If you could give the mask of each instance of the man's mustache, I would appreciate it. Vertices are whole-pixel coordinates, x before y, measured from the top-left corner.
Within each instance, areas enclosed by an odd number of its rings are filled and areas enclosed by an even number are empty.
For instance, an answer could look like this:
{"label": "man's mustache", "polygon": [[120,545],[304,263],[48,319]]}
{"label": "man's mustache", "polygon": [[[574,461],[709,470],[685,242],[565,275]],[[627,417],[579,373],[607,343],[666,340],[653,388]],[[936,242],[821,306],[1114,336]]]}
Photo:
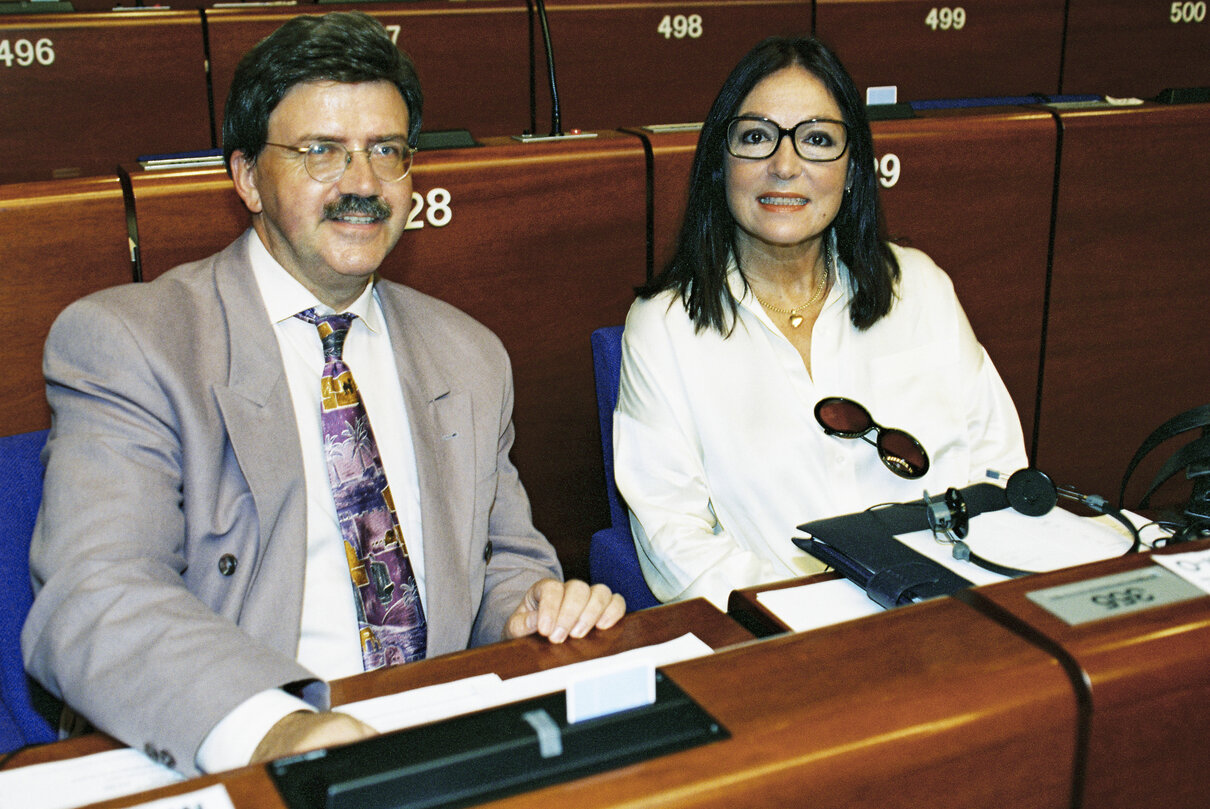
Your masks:
{"label": "man's mustache", "polygon": [[376,220],[386,220],[392,215],[392,206],[378,196],[365,197],[352,194],[341,195],[338,200],[328,203],[324,207],[324,218],[331,220],[340,219],[350,215],[355,216],[371,217]]}

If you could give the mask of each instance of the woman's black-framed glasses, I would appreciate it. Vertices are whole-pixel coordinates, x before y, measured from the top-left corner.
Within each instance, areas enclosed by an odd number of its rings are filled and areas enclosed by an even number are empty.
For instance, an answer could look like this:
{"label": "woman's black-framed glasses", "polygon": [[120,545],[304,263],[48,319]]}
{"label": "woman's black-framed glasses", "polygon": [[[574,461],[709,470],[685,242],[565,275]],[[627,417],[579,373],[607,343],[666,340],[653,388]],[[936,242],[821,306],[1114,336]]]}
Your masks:
{"label": "woman's black-framed glasses", "polygon": [[738,158],[755,160],[768,158],[777,151],[783,138],[790,135],[798,157],[811,162],[832,162],[843,156],[847,149],[848,141],[848,127],[843,121],[816,118],[803,121],[790,128],[784,128],[769,120],[758,116],[736,116],[728,122],[726,142],[729,153]]}
{"label": "woman's black-framed glasses", "polygon": [[[875,422],[866,408],[857,402],[844,397],[828,397],[819,401],[814,410],[816,419],[828,435],[853,439],[860,438],[875,446],[884,465],[898,476],[910,479],[920,478],[928,472],[930,464],[927,453],[922,444],[908,433],[900,429],[883,427]],[[872,439],[867,435],[872,431],[876,431],[877,439]]]}

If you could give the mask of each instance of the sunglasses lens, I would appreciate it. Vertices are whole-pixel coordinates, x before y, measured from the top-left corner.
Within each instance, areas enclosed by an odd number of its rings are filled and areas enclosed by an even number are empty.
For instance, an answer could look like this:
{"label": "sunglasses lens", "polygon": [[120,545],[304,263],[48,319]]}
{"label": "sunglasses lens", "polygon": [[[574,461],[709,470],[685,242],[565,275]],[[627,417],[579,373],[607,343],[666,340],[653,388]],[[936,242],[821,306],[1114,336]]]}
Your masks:
{"label": "sunglasses lens", "polygon": [[868,411],[861,405],[851,400],[842,398],[829,398],[821,401],[816,407],[816,416],[819,423],[832,433],[848,437],[858,437],[868,432],[873,426],[873,421]]}
{"label": "sunglasses lens", "polygon": [[926,474],[929,468],[928,456],[921,444],[908,433],[895,429],[883,429],[879,435],[877,446],[881,457],[885,464],[897,474],[906,478],[919,478]]}

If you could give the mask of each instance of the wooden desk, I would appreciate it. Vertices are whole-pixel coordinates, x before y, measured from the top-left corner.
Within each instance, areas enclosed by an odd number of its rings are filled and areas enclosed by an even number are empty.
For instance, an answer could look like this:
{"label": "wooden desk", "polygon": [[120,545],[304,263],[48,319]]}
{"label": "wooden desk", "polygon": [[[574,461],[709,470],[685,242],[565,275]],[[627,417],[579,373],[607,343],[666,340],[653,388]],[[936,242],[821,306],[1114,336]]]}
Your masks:
{"label": "wooden desk", "polygon": [[0,106],[0,148],[21,158],[0,166],[0,178],[11,180],[112,173],[115,166],[143,155],[211,148],[212,143],[201,19],[196,11],[135,11],[120,13],[35,14],[0,17],[0,38],[15,49],[23,42],[10,66],[0,61],[4,74],[4,101]]}
{"label": "wooden desk", "polygon": [[[509,678],[671,640],[690,631],[716,650],[750,641],[752,636],[702,599],[631,613],[614,628],[574,642],[558,645],[533,637],[499,643],[332,682],[332,702],[337,705],[487,673]],[[225,784],[237,809],[286,809],[262,766],[251,766],[230,772],[196,779],[134,796],[99,803],[96,807],[129,807],[160,797],[188,792],[213,783]],[[79,738],[22,751],[3,765],[5,770],[120,748],[120,744],[104,734],[94,733]]]}
{"label": "wooden desk", "polygon": [[0,326],[6,335],[6,398],[8,405],[0,418],[0,434],[7,435],[50,427],[50,417],[41,365],[44,343],[52,323],[65,306],[96,289],[133,281],[122,192],[116,176],[0,185],[0,284],[5,292],[0,299]]}
{"label": "wooden desk", "polygon": [[918,0],[817,0],[815,33],[837,51],[863,95],[869,86],[897,85],[900,101],[947,98],[1006,96],[1035,93],[1052,94],[1058,91],[1065,3],[1060,0],[972,0],[946,5]]}
{"label": "wooden desk", "polygon": [[[1061,111],[1063,146],[1055,213],[1054,253],[1036,463],[1058,483],[1116,500],[1123,472],[1142,439],[1168,418],[1210,400],[1210,375],[1205,373],[1205,358],[1210,355],[1210,330],[1206,329],[1205,257],[1210,251],[1206,215],[1210,208],[1210,163],[1197,157],[1210,137],[1210,104],[1171,106],[1147,104],[1142,107]],[[1135,472],[1125,505],[1133,506],[1177,444],[1159,448]],[[1161,492],[1181,491],[1181,497],[1154,500],[1155,504],[1186,500],[1190,484],[1180,475]]]}
{"label": "wooden desk", "polygon": [[[812,7],[808,0],[699,0],[689,3],[661,0],[619,3],[612,0],[549,0],[546,4],[556,66],[563,129],[614,129],[618,127],[702,121],[731,69],[748,51],[765,37],[777,34],[800,35],[810,34]],[[537,115],[538,133],[550,132],[550,105],[544,53],[540,52],[537,61],[539,100]]]}
{"label": "wooden desk", "polygon": [[[529,18],[525,0],[470,0],[461,3],[444,0],[418,0],[401,4],[365,3],[359,8],[378,19],[397,40],[397,45],[413,58],[425,94],[423,121],[425,130],[468,129],[476,136],[519,134],[529,128],[531,120]],[[291,18],[303,14],[323,14],[343,7],[320,5],[303,5],[284,8],[208,9],[204,12],[208,28],[209,54],[217,130],[221,133],[224,106],[238,60],[253,46]]]}
{"label": "wooden desk", "polygon": [[[730,731],[730,739],[486,804],[495,807],[573,806],[588,809],[646,805],[666,807],[809,806],[826,809],[859,806],[1001,807],[1069,807],[1074,743],[1075,699],[1065,674],[1053,659],[965,604],[945,599],[881,614],[862,621],[861,632],[835,628],[734,646],[710,657],[665,667],[664,671]],[[239,809],[283,809],[262,768],[250,767],[221,776]],[[221,779],[209,777],[103,806],[122,807],[160,795],[177,794]],[[636,613],[621,627],[669,615],[683,604]],[[672,636],[689,627],[679,614]]]}
{"label": "wooden desk", "polygon": [[[1137,555],[974,589],[964,594],[964,600],[1027,637],[1033,636],[1078,672],[1087,724],[1081,764],[1082,806],[1112,809],[1146,806],[1205,806],[1210,751],[1205,739],[1210,713],[1210,596],[1071,626],[1028,599],[1027,592],[1154,565],[1148,555]],[[1175,553],[1210,548],[1209,540],[1156,552]]]}
{"label": "wooden desk", "polygon": [[1062,88],[1063,93],[1093,93],[1118,97],[1152,98],[1165,88],[1210,86],[1210,25],[1205,4],[1201,2],[1150,3],[1137,0],[1069,0]]}
{"label": "wooden desk", "polygon": [[[1149,554],[1137,554],[975,588],[956,594],[953,598],[968,604],[999,624],[1052,655],[1066,666],[1081,706],[1080,740],[1075,762],[1073,806],[1122,808],[1165,805],[1197,806],[1205,800],[1205,773],[1210,765],[1210,753],[1203,741],[1210,713],[1210,595],[1175,604],[1071,626],[1027,598],[1031,592],[1153,566]],[[836,578],[836,574],[825,574],[732,592],[728,614],[760,636],[788,631],[788,626],[755,599],[760,592]],[[1210,548],[1210,539],[1157,552],[1163,554]],[[864,633],[868,618],[857,624],[836,625],[836,632]]]}

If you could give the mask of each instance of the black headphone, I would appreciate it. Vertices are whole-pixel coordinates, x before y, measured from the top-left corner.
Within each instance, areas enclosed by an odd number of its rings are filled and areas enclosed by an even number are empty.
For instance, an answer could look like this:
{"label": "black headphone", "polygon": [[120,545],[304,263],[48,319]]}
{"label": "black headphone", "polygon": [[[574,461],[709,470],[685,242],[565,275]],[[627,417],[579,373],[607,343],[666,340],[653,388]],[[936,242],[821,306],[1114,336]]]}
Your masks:
{"label": "black headphone", "polygon": [[[1107,514],[1123,525],[1129,532],[1133,541],[1126,553],[1137,552],[1141,544],[1137,528],[1117,509],[1112,508],[1104,497],[1082,494],[1074,490],[1058,487],[1048,475],[1036,468],[1027,467],[1010,475],[1003,491],[1009,504],[1015,511],[1028,516],[1041,516],[1053,509],[1060,496],[1077,501],[1099,514]],[[933,497],[924,492],[924,503],[930,528],[938,541],[953,545],[953,554],[955,558],[969,561],[989,571],[1009,577],[1018,577],[1036,572],[1004,566],[983,558],[972,552],[963,540],[968,533],[970,512],[961,491],[951,486],[943,496]],[[1000,478],[1002,474],[988,470],[989,477]]]}

